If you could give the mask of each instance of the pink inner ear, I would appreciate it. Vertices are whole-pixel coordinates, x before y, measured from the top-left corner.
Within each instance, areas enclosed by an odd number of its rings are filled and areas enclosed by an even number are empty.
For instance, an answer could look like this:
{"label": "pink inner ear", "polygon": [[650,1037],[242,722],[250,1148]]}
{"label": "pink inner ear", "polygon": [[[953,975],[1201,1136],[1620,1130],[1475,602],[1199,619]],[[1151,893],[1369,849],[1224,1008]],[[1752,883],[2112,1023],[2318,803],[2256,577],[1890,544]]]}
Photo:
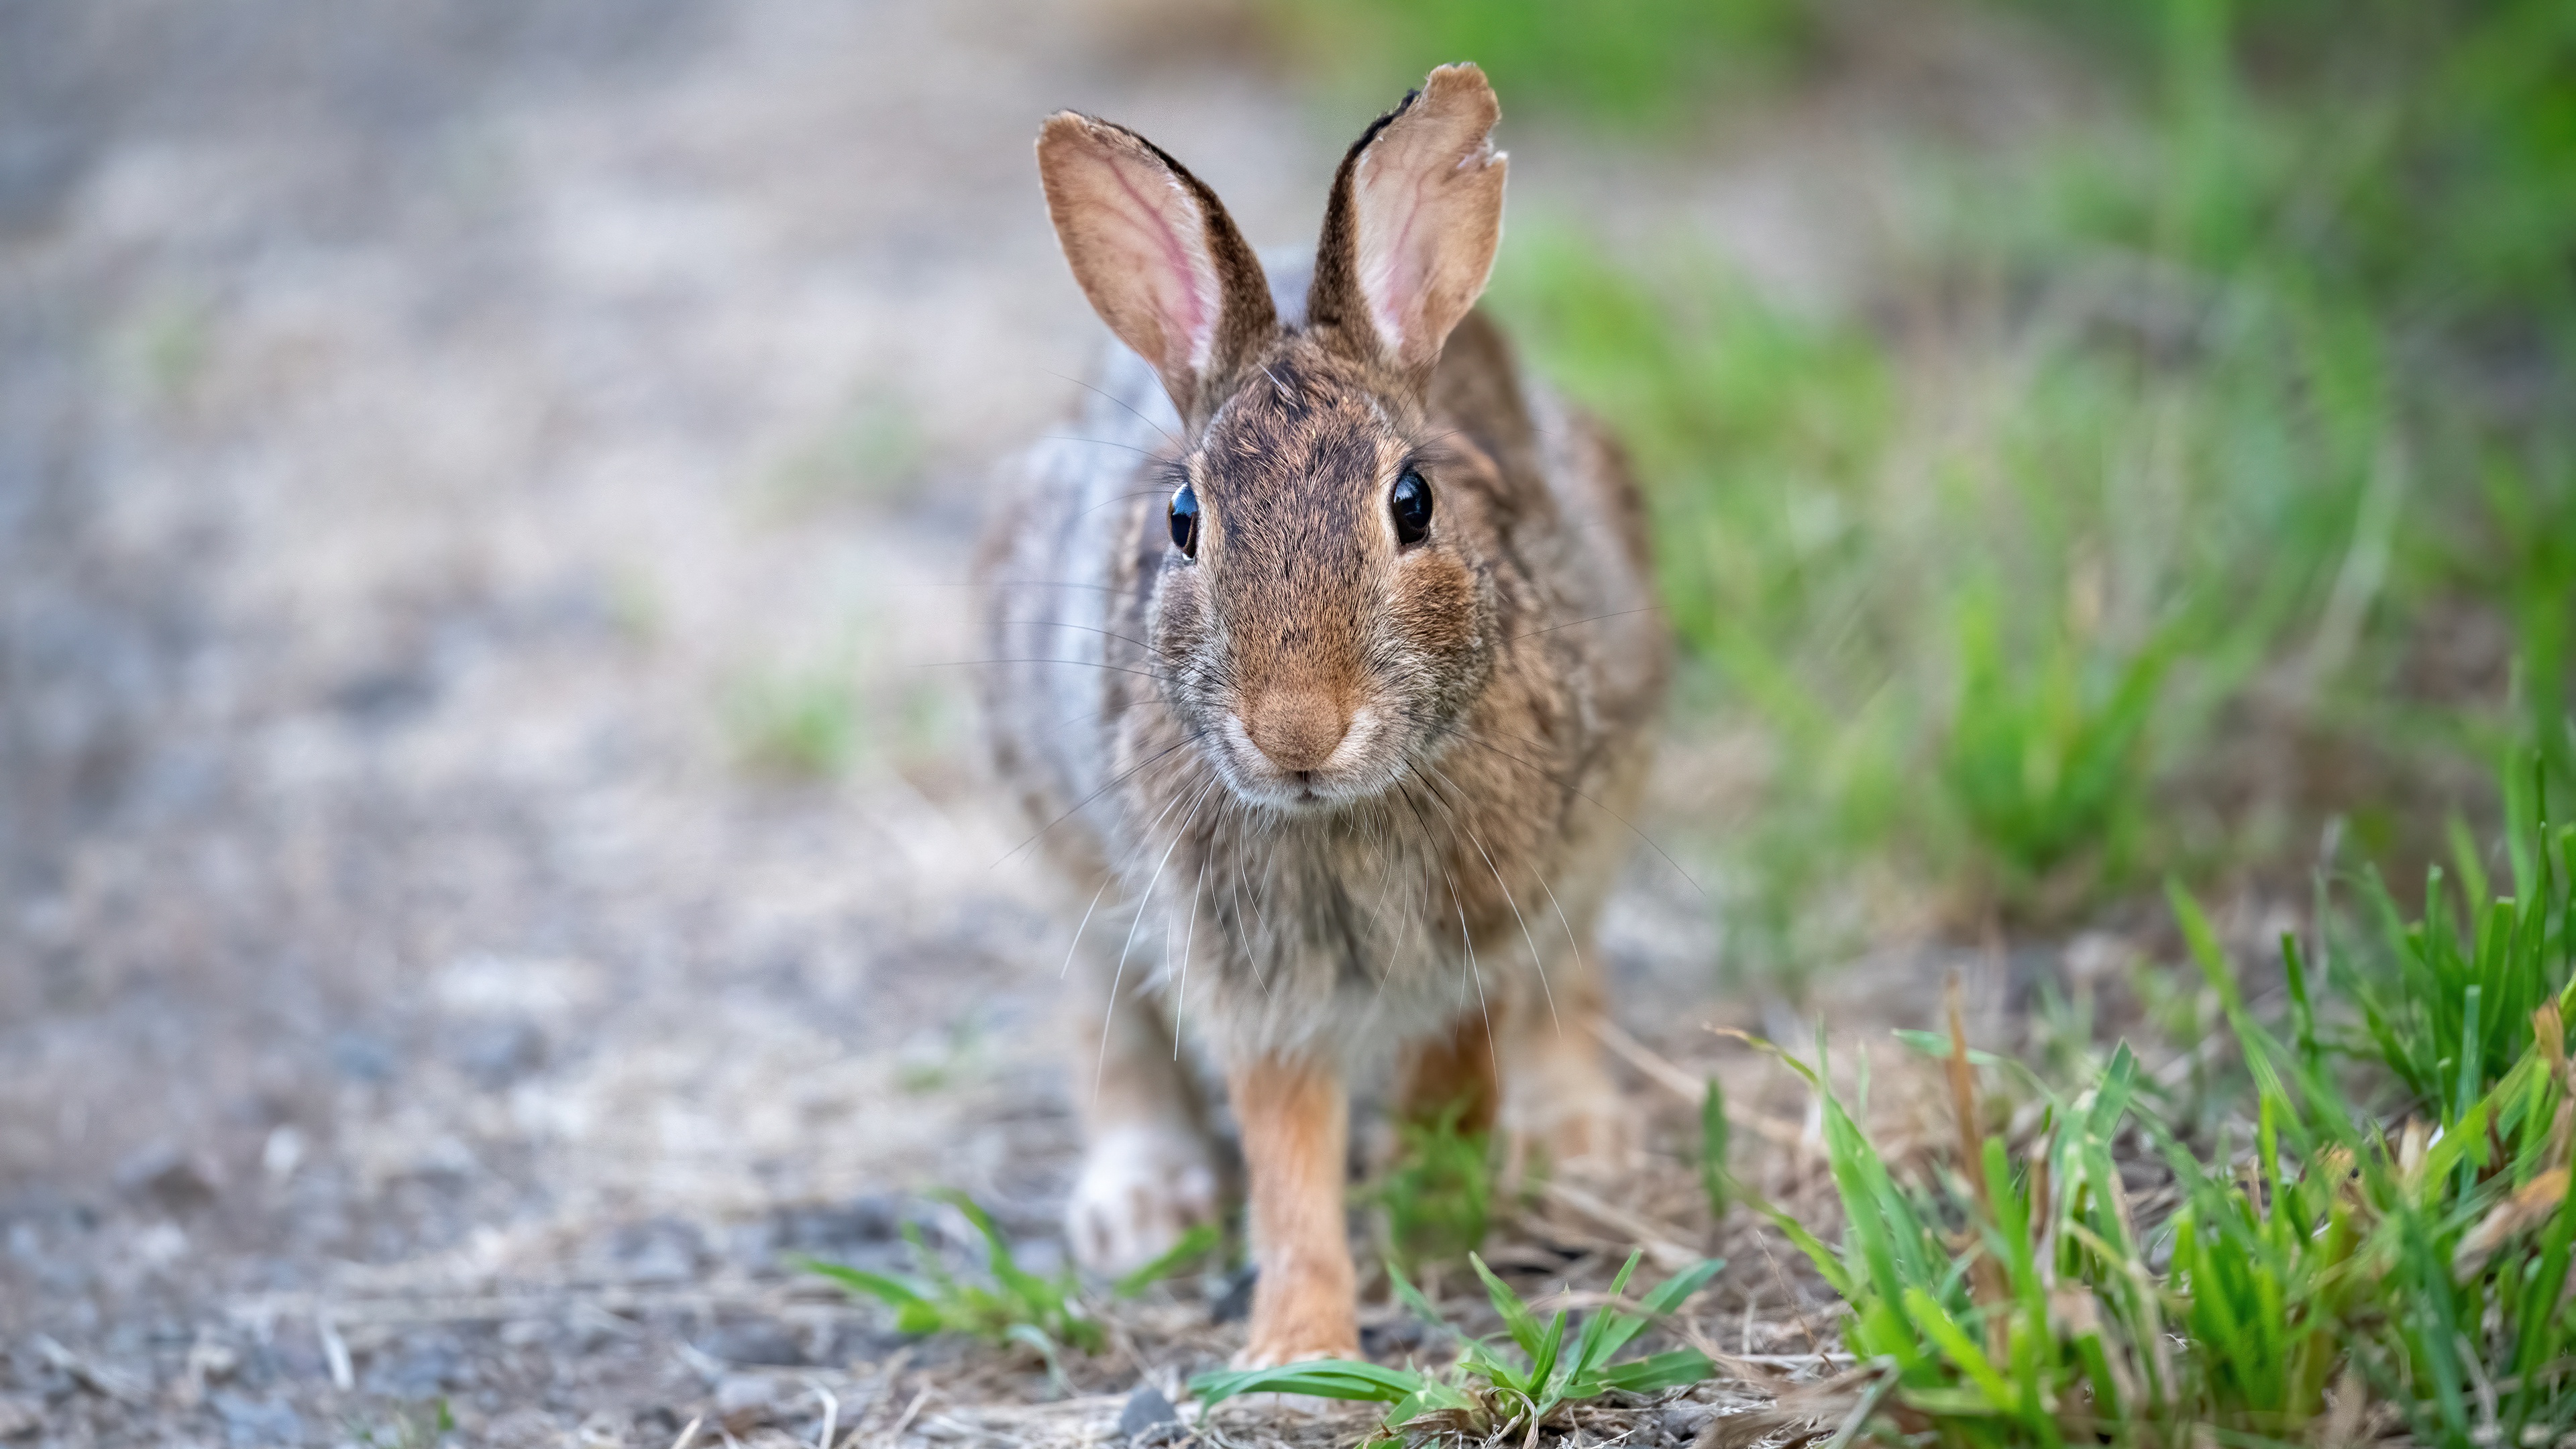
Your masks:
{"label": "pink inner ear", "polygon": [[[1208,257],[1208,226],[1185,188],[1171,178],[1138,181],[1135,168],[1118,168],[1118,184],[1133,202],[1133,214],[1159,265],[1149,269],[1165,339],[1175,355],[1190,360],[1190,371],[1204,371],[1216,340],[1216,268]],[[1149,188],[1162,190],[1162,207],[1155,204]]]}
{"label": "pink inner ear", "polygon": [[1385,352],[1405,367],[1427,367],[1437,360],[1446,337],[1483,289],[1499,238],[1504,156],[1489,145],[1490,115],[1417,111],[1395,121],[1361,158],[1353,175],[1356,208],[1355,269],[1367,312]]}
{"label": "pink inner ear", "polygon": [[1363,294],[1386,351],[1401,356],[1406,337],[1418,329],[1428,270],[1416,232],[1423,215],[1427,177],[1415,176],[1406,185],[1400,180],[1382,180],[1375,156],[1364,156],[1355,182],[1366,200],[1359,213],[1358,266]]}
{"label": "pink inner ear", "polygon": [[1050,117],[1041,134],[1037,153],[1049,209],[1068,263],[1095,310],[1120,340],[1155,366],[1177,404],[1189,408],[1210,362],[1224,317],[1224,294],[1207,235],[1212,219],[1187,176],[1134,133],[1069,111]]}
{"label": "pink inner ear", "polygon": [[1167,353],[1156,362],[1168,368],[1176,364],[1203,371],[1211,355],[1219,311],[1219,283],[1205,246],[1205,222],[1194,199],[1178,181],[1134,158],[1103,156],[1108,182],[1102,199],[1124,230],[1120,259],[1146,291],[1149,306],[1164,335]]}

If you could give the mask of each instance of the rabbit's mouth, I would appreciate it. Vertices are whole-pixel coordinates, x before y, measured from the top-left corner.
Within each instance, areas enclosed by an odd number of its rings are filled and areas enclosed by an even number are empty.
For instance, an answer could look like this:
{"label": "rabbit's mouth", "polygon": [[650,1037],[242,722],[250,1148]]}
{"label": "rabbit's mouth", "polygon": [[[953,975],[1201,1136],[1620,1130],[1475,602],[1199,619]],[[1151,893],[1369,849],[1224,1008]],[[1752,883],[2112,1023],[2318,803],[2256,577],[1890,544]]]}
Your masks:
{"label": "rabbit's mouth", "polygon": [[1292,813],[1321,813],[1337,810],[1380,795],[1393,783],[1396,771],[1387,762],[1387,733],[1381,712],[1365,705],[1350,714],[1345,732],[1320,757],[1280,759],[1256,740],[1237,711],[1227,711],[1220,717],[1213,754],[1228,787],[1244,802]]}

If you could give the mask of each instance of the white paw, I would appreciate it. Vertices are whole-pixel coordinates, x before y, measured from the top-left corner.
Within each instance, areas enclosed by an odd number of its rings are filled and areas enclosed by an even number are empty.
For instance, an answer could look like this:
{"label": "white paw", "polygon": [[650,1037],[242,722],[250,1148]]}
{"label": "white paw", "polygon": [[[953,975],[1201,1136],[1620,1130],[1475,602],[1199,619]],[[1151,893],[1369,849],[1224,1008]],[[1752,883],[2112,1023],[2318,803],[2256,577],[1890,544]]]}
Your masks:
{"label": "white paw", "polygon": [[1597,1181],[1617,1178],[1633,1168],[1640,1137],[1635,1117],[1614,1089],[1604,1083],[1514,1102],[1507,1098],[1499,1123],[1505,1138],[1506,1180],[1517,1182],[1535,1159],[1543,1160],[1552,1174],[1566,1178]]}
{"label": "white paw", "polygon": [[1112,1128],[1091,1143],[1067,1207],[1067,1234],[1077,1260],[1088,1269],[1113,1274],[1133,1271],[1170,1249],[1191,1226],[1216,1218],[1217,1178],[1204,1143],[1196,1134],[1177,1126],[1149,1125]]}

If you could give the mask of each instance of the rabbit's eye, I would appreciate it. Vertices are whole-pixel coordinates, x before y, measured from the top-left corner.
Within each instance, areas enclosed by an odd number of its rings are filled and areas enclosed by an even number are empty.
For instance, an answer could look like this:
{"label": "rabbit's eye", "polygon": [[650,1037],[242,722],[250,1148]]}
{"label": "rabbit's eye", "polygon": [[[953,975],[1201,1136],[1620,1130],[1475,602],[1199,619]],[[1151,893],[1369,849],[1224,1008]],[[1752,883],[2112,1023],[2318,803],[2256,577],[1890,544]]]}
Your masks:
{"label": "rabbit's eye", "polygon": [[1432,495],[1429,485],[1415,469],[1407,468],[1397,481],[1390,495],[1390,508],[1400,546],[1410,546],[1420,543],[1427,535],[1433,509]]}
{"label": "rabbit's eye", "polygon": [[1169,506],[1169,527],[1173,542],[1188,557],[1195,559],[1198,541],[1199,506],[1192,485],[1184,484],[1174,493]]}

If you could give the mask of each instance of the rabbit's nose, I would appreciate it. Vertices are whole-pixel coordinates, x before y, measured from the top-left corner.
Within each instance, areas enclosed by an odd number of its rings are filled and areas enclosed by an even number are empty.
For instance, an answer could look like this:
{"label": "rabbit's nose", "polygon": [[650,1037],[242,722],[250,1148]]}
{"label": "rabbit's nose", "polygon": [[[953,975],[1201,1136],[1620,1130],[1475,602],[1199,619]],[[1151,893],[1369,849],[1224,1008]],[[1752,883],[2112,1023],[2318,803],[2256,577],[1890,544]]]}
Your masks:
{"label": "rabbit's nose", "polygon": [[1349,731],[1350,717],[1340,704],[1324,694],[1306,691],[1274,690],[1251,702],[1244,715],[1245,732],[1254,744],[1279,770],[1305,773],[1321,767]]}

